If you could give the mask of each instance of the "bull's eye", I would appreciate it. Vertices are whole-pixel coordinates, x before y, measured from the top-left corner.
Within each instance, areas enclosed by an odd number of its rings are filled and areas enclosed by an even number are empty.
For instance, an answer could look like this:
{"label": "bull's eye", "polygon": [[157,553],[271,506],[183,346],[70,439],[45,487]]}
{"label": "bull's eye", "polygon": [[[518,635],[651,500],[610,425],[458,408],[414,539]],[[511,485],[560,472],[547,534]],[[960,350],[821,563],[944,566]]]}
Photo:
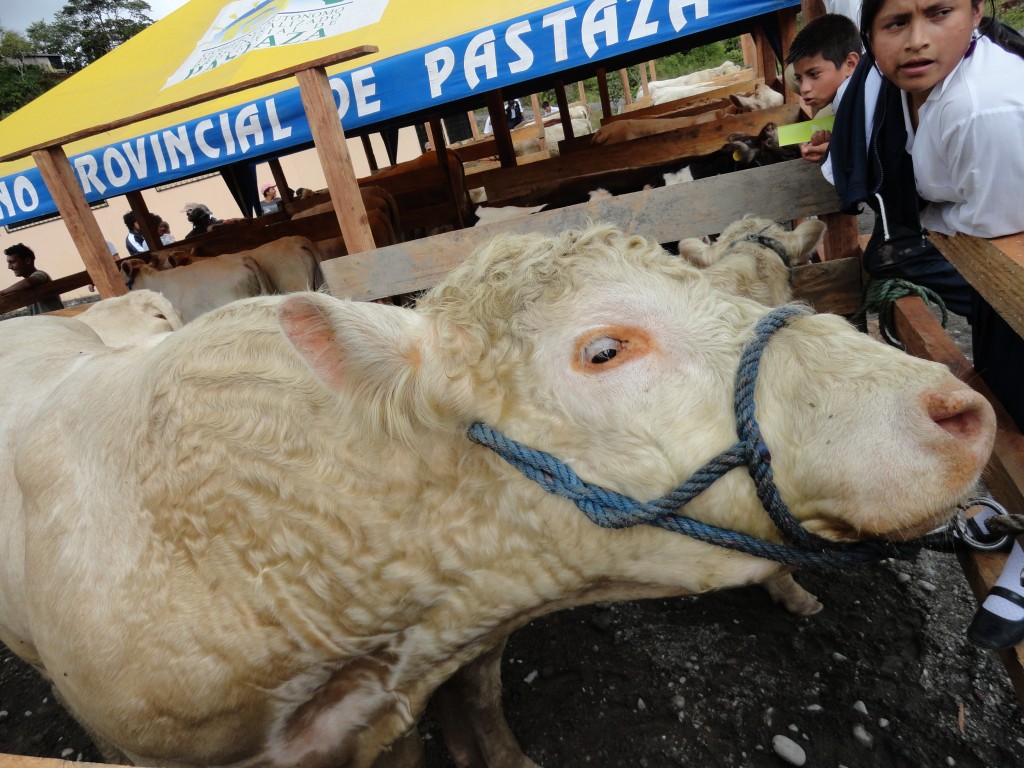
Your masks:
{"label": "bull's eye", "polygon": [[610,361],[622,350],[624,346],[622,342],[608,337],[601,337],[590,342],[583,349],[583,358],[596,366]]}

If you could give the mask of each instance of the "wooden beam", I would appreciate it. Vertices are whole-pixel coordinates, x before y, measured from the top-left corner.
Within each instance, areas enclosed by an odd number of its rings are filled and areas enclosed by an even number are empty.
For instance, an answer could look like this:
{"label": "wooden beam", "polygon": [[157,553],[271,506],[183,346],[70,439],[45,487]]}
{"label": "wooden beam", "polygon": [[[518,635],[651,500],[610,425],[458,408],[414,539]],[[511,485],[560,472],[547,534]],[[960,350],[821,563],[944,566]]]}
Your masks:
{"label": "wooden beam", "polygon": [[748,33],[740,35],[740,43],[744,67],[748,67],[754,70],[755,77],[763,77],[763,73],[760,70],[761,63],[757,55],[757,47],[752,35]]}
{"label": "wooden beam", "polygon": [[821,216],[827,227],[824,239],[824,251],[823,258],[827,260],[853,258],[860,259],[861,251],[858,240],[857,225],[857,217],[841,213],[831,213]]}
{"label": "wooden beam", "polygon": [[265,73],[184,99],[168,103],[143,112],[120,118],[105,124],[78,131],[0,156],[0,163],[24,157],[46,147],[66,144],[111,130],[199,104],[226,95],[257,86],[287,78],[309,69],[324,68],[377,52],[378,48],[372,45],[364,45],[345,50],[312,60],[270,72]]}
{"label": "wooden beam", "polygon": [[639,67],[639,73],[641,84],[641,90],[644,98],[650,96],[649,89],[649,81],[647,73],[647,62],[642,62]]}
{"label": "wooden beam", "polygon": [[575,138],[564,85],[563,80],[555,80],[555,94],[560,116],[560,122],[563,128],[564,140]]}
{"label": "wooden beam", "polygon": [[603,68],[598,68],[596,75],[602,111],[602,117],[607,116],[612,114],[612,110],[611,105],[607,81],[606,70]]}
{"label": "wooden beam", "polygon": [[300,88],[300,96],[325,176],[333,205],[348,253],[372,250],[375,246],[365,208],[352,165],[345,138],[326,72],[322,66],[299,71],[296,75]]}
{"label": "wooden beam", "polygon": [[487,93],[485,97],[488,112],[491,119],[492,133],[494,137],[500,163],[503,168],[510,168],[516,166],[515,150],[508,123],[502,91],[498,89]]}
{"label": "wooden beam", "polygon": [[287,178],[279,159],[276,157],[271,159],[267,162],[278,190],[278,194],[285,203],[291,202],[293,198],[293,192],[289,187]]}
{"label": "wooden beam", "polygon": [[[896,302],[894,315],[897,335],[910,354],[947,365],[953,373],[989,399],[996,411],[998,426],[994,451],[985,472],[985,481],[992,494],[1013,514],[1024,515],[1024,438],[1015,427],[1013,421],[995,398],[961,351],[948,336],[919,297],[907,297]],[[1006,553],[985,553],[968,550],[958,555],[966,577],[977,600],[982,602],[1004,569]],[[1006,667],[1020,701],[1024,706],[1024,644],[998,654]]]}
{"label": "wooden beam", "polygon": [[[126,198],[133,213],[140,226],[141,232],[150,250],[158,250],[162,245],[156,230],[152,223],[152,215],[140,191],[126,192]],[[121,254],[126,257],[131,254]]]}
{"label": "wooden beam", "polygon": [[545,134],[544,117],[538,96],[536,93],[531,94],[531,105],[534,115],[534,122],[539,134],[539,140],[541,149],[545,151],[548,149]]}
{"label": "wooden beam", "polygon": [[1018,334],[1024,337],[1024,274],[1024,234],[1013,235],[992,241],[963,234],[948,236],[937,233],[929,233],[929,238],[940,252]]}
{"label": "wooden beam", "polygon": [[731,115],[721,120],[618,143],[573,152],[513,169],[500,169],[481,172],[473,185],[483,184],[487,188],[488,198],[491,202],[533,194],[540,194],[568,180],[611,171],[650,167],[718,150],[724,145],[731,132],[758,133],[767,122],[783,125],[795,122],[800,113],[800,105],[792,104],[754,112]]}
{"label": "wooden beam", "polygon": [[33,151],[32,156],[92,280],[102,298],[124,295],[127,291],[124,281],[106,244],[106,240],[88,203],[62,147],[52,146]]}
{"label": "wooden beam", "polygon": [[630,87],[627,69],[620,69],[619,72],[620,81],[623,88],[624,98],[624,102],[627,106],[633,103],[633,99]]}
{"label": "wooden beam", "polygon": [[[367,253],[323,262],[322,268],[333,293],[358,300],[369,300],[431,288],[475,248],[500,232],[513,234],[540,233],[556,234],[567,229],[583,229],[592,221],[608,221],[631,233],[637,233],[665,244],[682,238],[720,232],[730,223],[748,214],[781,221],[839,209],[839,201],[833,187],[825,181],[817,167],[800,159],[784,163],[718,176],[686,184],[658,188],[540,213],[487,226],[480,226],[398,244]],[[850,268],[848,264],[832,268],[840,271]]]}
{"label": "wooden beam", "polygon": [[471,134],[474,141],[483,138],[478,125],[475,112],[471,110],[466,113],[467,115],[471,130]]}
{"label": "wooden beam", "polygon": [[447,147],[444,129],[439,114],[430,116],[429,124],[436,139],[434,146],[438,163],[446,180],[447,196],[455,211],[458,228],[464,227],[463,207],[458,199],[451,173],[449,162],[449,151]]}
{"label": "wooden beam", "polygon": [[365,133],[360,137],[361,142],[370,172],[374,173],[378,171],[379,167],[376,161],[375,155],[370,135]]}

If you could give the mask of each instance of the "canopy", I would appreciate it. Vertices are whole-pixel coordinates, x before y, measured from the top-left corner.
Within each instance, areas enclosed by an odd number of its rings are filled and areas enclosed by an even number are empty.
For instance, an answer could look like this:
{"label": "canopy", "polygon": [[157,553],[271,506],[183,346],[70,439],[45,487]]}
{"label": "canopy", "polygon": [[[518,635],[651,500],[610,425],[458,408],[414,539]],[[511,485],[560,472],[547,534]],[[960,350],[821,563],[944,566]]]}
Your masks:
{"label": "canopy", "polygon": [[[0,224],[7,225],[56,212],[56,206],[28,153],[44,146],[63,145],[88,201],[92,202],[207,172],[225,165],[288,153],[313,141],[297,88],[282,80],[206,101],[202,97],[256,77],[360,46],[376,46],[378,51],[328,70],[339,116],[346,130],[361,129],[458,102],[495,90],[587,66],[689,35],[800,4],[798,0],[451,0],[436,4],[415,0],[193,0],[0,123],[0,167]],[[144,118],[181,102],[191,105],[156,117]]]}

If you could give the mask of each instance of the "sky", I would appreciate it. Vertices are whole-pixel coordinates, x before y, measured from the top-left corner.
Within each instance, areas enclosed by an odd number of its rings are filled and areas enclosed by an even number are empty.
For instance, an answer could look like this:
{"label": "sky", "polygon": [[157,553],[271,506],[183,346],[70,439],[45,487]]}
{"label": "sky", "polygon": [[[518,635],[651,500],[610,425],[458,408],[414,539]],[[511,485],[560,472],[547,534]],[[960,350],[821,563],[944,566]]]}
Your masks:
{"label": "sky", "polygon": [[[37,21],[51,22],[58,11],[66,4],[67,0],[0,0],[0,26],[6,29],[24,33],[28,26]],[[155,22],[185,4],[189,0],[146,0],[152,9],[148,14]]]}

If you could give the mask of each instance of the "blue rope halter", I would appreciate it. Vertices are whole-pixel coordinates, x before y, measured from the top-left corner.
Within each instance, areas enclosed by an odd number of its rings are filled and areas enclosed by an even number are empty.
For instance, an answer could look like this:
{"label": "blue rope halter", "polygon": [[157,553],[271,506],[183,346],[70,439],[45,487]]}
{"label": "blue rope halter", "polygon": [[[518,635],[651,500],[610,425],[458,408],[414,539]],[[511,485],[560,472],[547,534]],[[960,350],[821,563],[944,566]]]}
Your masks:
{"label": "blue rope halter", "polygon": [[[807,309],[792,304],[773,309],[756,324],[754,339],[745,347],[737,374],[734,401],[739,441],[706,463],[685,482],[663,497],[645,503],[580,479],[570,467],[552,455],[528,447],[477,421],[468,430],[470,439],[493,450],[506,461],[550,493],[570,499],[593,523],[606,528],[623,528],[645,523],[687,535],[698,540],[793,566],[808,567],[839,567],[892,557],[913,558],[923,546],[934,545],[945,534],[933,534],[916,542],[898,543],[877,540],[852,543],[836,543],[810,533],[793,517],[774,483],[769,450],[754,415],[754,390],[762,354],[772,335],[795,316],[809,314]],[[792,546],[777,544],[694,520],[678,514],[678,510],[730,470],[746,465],[759,499],[779,531]]]}

